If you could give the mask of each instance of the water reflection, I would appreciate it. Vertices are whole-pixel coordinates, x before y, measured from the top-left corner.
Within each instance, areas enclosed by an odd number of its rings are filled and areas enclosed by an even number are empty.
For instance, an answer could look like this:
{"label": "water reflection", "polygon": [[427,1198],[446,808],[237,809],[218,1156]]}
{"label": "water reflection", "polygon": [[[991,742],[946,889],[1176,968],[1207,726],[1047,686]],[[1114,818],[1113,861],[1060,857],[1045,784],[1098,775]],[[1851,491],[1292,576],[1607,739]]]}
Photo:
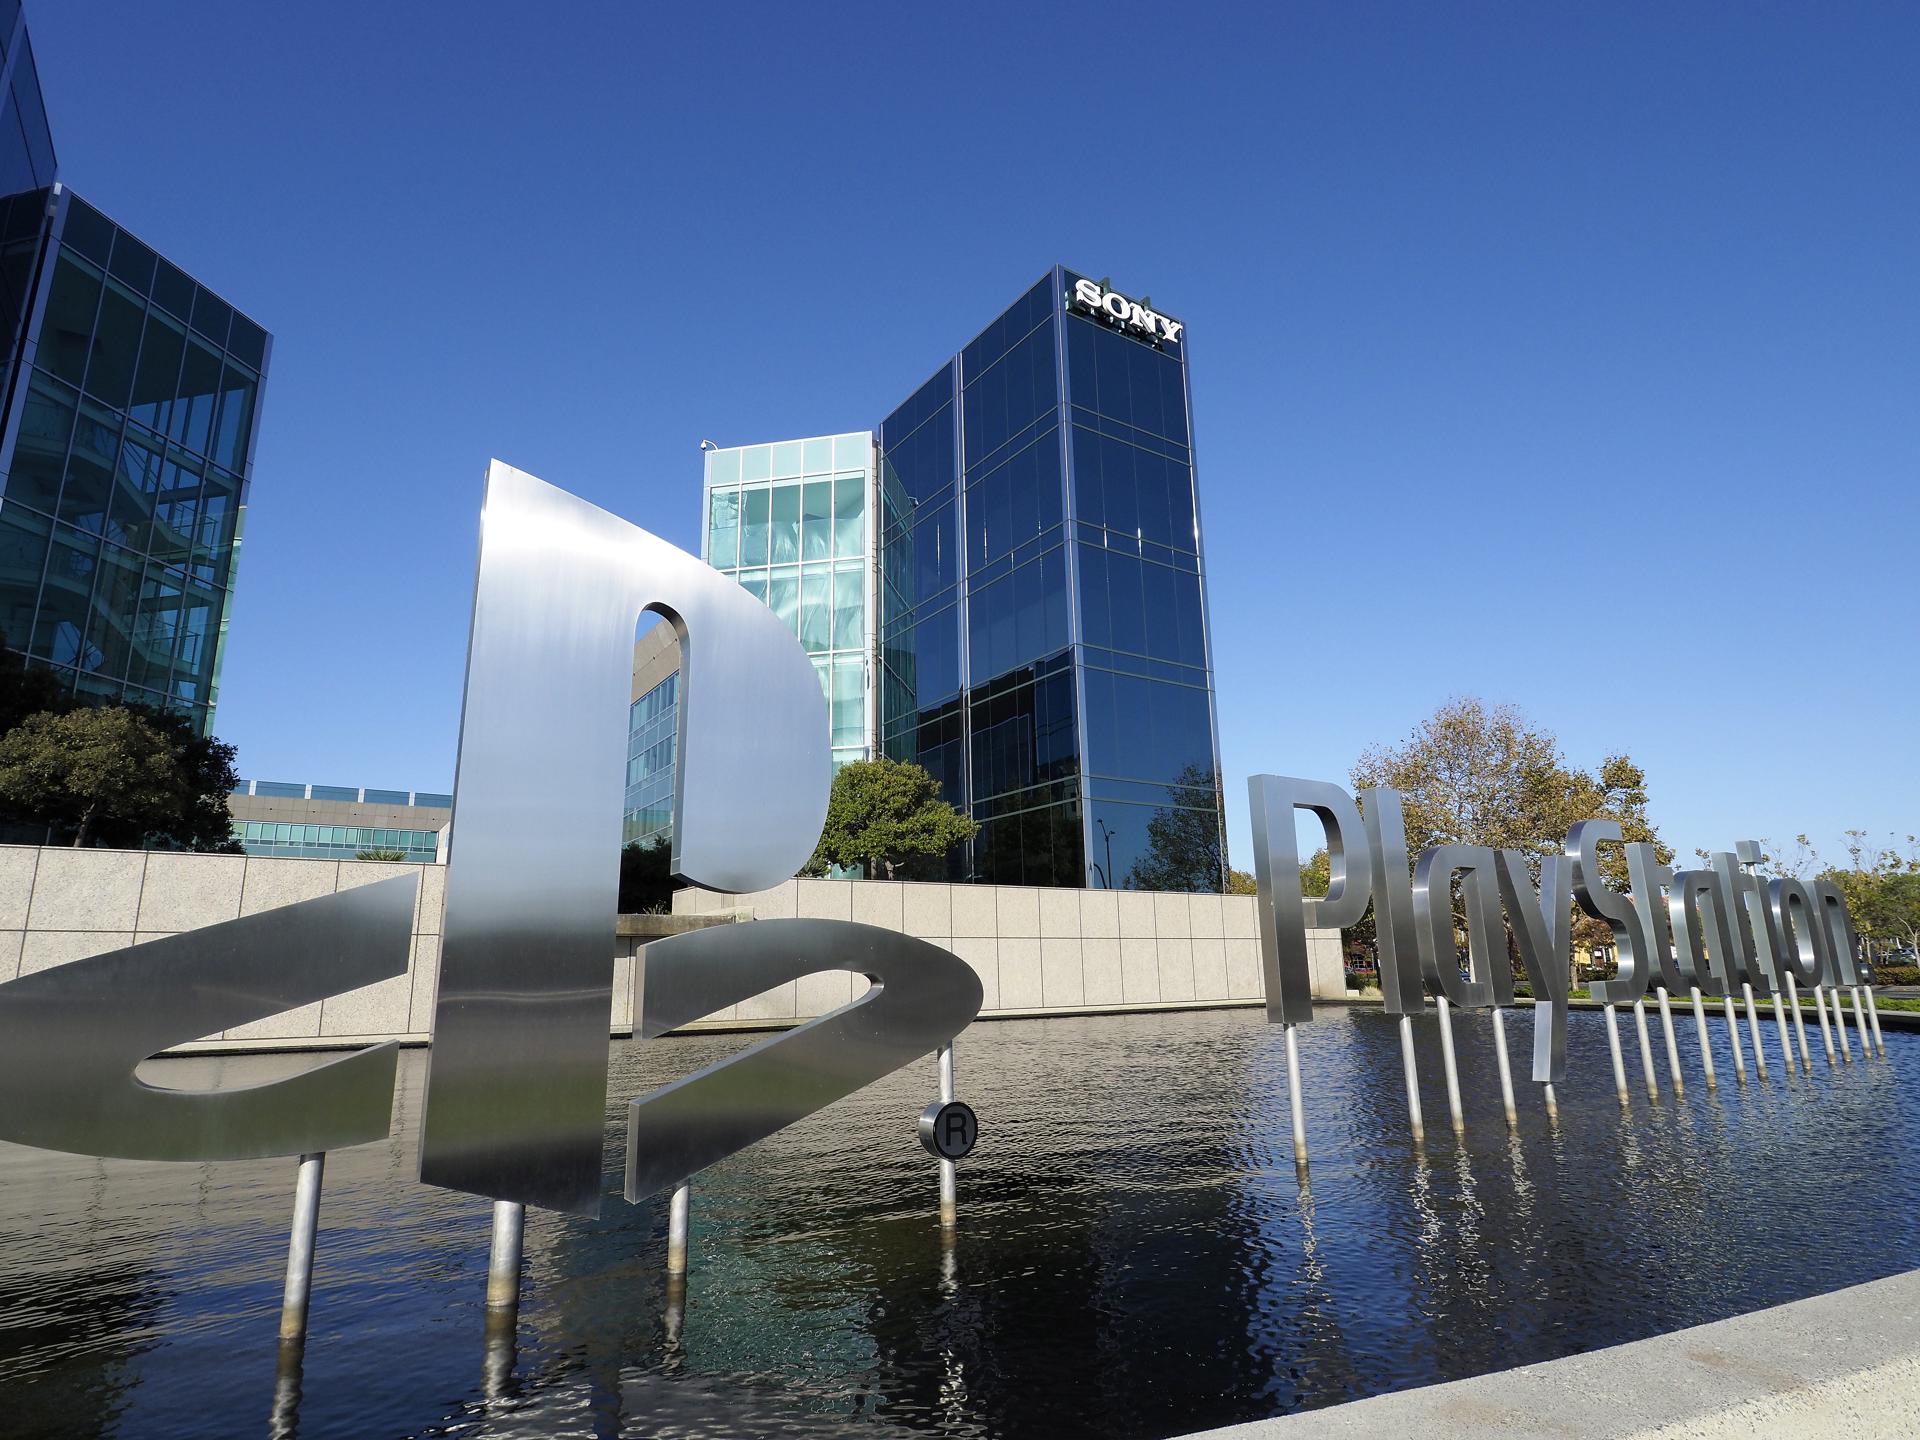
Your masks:
{"label": "water reflection", "polygon": [[[0,1408],[11,1434],[120,1436],[271,1432],[291,1436],[872,1435],[1156,1437],[1596,1347],[1920,1266],[1920,1222],[1913,1210],[1920,1037],[1889,1036],[1890,1057],[1774,1082],[1618,1105],[1599,1015],[1570,1017],[1571,1073],[1550,1126],[1536,1086],[1523,1087],[1518,1132],[1503,1122],[1489,1022],[1454,1017],[1469,1130],[1408,1140],[1395,1022],[1380,1014],[1331,1010],[1300,1032],[1313,1169],[1305,1187],[1294,1176],[1281,1033],[1248,1011],[985,1024],[963,1036],[965,1096],[983,1115],[981,1148],[962,1167],[960,1230],[942,1240],[935,1168],[913,1139],[913,1118],[936,1090],[931,1058],[704,1174],[695,1192],[687,1283],[668,1285],[665,1197],[634,1208],[619,1201],[623,1098],[738,1048],[732,1036],[614,1047],[604,1219],[528,1215],[523,1308],[489,1335],[483,1314],[489,1206],[412,1182],[423,1056],[404,1057],[394,1138],[329,1157],[307,1347],[284,1364],[275,1337],[293,1182],[292,1161],[195,1166],[108,1162],[0,1147]],[[171,1083],[253,1083],[294,1061],[180,1062]],[[1415,1024],[1428,1112],[1444,1114],[1436,1024]],[[1682,1060],[1698,1074],[1697,1039],[1686,1035]]]}

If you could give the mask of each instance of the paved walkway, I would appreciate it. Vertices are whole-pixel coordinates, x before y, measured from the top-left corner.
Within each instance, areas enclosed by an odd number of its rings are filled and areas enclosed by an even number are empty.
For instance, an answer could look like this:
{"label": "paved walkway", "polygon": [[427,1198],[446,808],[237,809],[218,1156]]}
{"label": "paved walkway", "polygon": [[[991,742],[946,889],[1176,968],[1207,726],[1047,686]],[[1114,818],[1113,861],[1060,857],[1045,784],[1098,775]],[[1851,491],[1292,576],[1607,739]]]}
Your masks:
{"label": "paved walkway", "polygon": [[1334,1437],[1388,1436],[1422,1440],[1532,1440],[1539,1436],[1571,1440],[1717,1440],[1756,1436],[1845,1436],[1849,1440],[1908,1440],[1920,1434],[1920,1270],[1743,1316],[1587,1354],[1205,1433],[1210,1440],[1319,1440]]}

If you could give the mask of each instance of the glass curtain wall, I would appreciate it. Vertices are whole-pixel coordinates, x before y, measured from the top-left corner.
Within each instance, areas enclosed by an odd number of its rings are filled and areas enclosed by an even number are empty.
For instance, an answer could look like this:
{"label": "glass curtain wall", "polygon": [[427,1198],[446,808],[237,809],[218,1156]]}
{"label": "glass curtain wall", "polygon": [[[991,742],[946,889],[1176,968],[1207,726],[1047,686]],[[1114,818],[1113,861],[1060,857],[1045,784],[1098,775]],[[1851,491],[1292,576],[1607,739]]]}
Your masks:
{"label": "glass curtain wall", "polygon": [[982,828],[968,855],[953,859],[952,874],[986,883],[1210,891],[1221,888],[1223,851],[1198,529],[1195,521],[1183,344],[1140,341],[1066,304],[1077,276],[1056,268],[880,425],[882,737],[885,754],[924,765]]}
{"label": "glass curtain wall", "polygon": [[868,517],[873,480],[872,434],[860,432],[709,451],[706,458],[706,519],[703,558],[769,605],[794,633],[813,660],[828,705],[834,767],[872,755],[875,730],[870,666],[872,565]]}
{"label": "glass curtain wall", "polygon": [[[0,522],[0,627],[9,646],[56,670],[80,694],[179,709],[205,732],[211,727],[269,339],[261,328],[70,192],[59,192],[42,238],[33,301],[10,399]],[[45,192],[14,197],[0,223],[0,257],[12,264],[15,232],[45,215]]]}
{"label": "glass curtain wall", "polygon": [[623,828],[623,845],[671,836],[678,719],[678,674],[674,672],[637,699],[630,705],[629,738]]}

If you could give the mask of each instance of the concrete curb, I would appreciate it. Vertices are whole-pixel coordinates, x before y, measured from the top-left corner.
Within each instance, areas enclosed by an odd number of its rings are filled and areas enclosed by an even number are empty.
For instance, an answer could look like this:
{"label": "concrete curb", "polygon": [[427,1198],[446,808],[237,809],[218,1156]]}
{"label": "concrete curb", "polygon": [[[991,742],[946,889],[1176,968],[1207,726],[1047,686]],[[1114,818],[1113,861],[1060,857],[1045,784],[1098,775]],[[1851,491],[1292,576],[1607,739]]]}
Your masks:
{"label": "concrete curb", "polygon": [[1658,1436],[1663,1440],[1708,1440],[1764,1434],[1907,1438],[1920,1432],[1920,1270],[1697,1327],[1554,1361],[1201,1433],[1210,1440],[1311,1440],[1384,1435],[1420,1436],[1422,1440],[1529,1440],[1542,1436],[1595,1440]]}

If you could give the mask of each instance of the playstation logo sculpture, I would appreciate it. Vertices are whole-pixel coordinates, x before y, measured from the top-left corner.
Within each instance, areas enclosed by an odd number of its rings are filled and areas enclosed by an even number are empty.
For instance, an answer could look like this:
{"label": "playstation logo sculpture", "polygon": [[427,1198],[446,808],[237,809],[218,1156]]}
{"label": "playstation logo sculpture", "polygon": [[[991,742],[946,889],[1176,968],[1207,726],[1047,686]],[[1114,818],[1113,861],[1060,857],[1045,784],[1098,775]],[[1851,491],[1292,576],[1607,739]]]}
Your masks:
{"label": "playstation logo sculpture", "polygon": [[[808,860],[824,818],[831,776],[825,703],[811,663],[781,620],[737,585],[662,539],[498,461],[488,474],[462,722],[440,972],[420,1153],[420,1180],[500,1200],[589,1215],[599,1211],[627,699],[634,632],[643,610],[658,612],[680,637],[683,673],[673,835],[673,870],[682,881],[740,894],[779,885]],[[47,1148],[142,1159],[205,1160],[303,1154],[384,1138],[390,1127],[396,1047],[375,1046],[286,1079],[236,1091],[194,1092],[150,1087],[133,1073],[142,1060],[170,1046],[404,972],[416,898],[410,875],[57,967],[0,986],[0,1138]],[[925,941],[848,921],[784,920],[684,934],[648,946],[638,1034],[649,1038],[801,975],[832,968],[867,975],[873,985],[850,1004],[630,1103],[625,1194],[637,1202],[947,1043],[974,1019],[983,998],[978,976],[954,955]]]}

